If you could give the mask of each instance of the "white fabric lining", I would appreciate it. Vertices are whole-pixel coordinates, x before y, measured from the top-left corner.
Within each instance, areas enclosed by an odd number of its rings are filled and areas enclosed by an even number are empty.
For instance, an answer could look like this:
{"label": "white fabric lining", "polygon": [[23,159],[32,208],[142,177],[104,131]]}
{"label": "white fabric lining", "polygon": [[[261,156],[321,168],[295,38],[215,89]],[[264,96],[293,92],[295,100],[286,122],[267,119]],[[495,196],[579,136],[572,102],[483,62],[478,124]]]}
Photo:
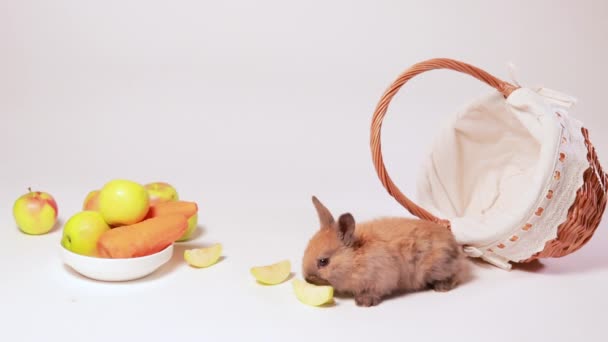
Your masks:
{"label": "white fabric lining", "polygon": [[[506,100],[497,92],[481,98],[453,117],[446,121],[434,143],[418,182],[418,196],[420,205],[436,216],[450,220],[455,237],[463,245],[470,256],[479,257],[502,268],[510,268],[508,261],[520,261],[543,249],[546,242],[557,237],[557,226],[566,220],[568,210],[575,198],[577,189],[583,184],[582,175],[587,167],[586,150],[578,121],[568,117],[567,110],[576,100],[568,96],[543,88],[534,90],[526,88],[520,88],[512,93]],[[553,180],[555,170],[560,171],[560,181]],[[550,201],[546,197],[548,190],[553,190],[553,196]],[[529,222],[533,227],[526,231],[521,229]],[[542,206],[544,212],[539,216],[534,213]],[[567,159],[559,161],[560,153],[565,153]],[[562,135],[566,136],[568,142],[562,143]]]}

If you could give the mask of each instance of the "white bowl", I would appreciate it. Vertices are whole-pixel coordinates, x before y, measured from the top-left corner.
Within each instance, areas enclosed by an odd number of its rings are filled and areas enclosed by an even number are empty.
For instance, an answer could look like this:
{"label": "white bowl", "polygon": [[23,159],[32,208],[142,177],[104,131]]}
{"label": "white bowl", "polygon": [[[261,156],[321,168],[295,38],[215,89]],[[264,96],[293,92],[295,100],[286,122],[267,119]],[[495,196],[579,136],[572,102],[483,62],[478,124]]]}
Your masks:
{"label": "white bowl", "polygon": [[61,246],[61,256],[64,263],[82,275],[92,279],[104,281],[125,281],[132,280],[144,277],[152,273],[170,260],[173,254],[173,244],[161,251],[147,256],[132,258],[117,258],[117,259],[93,257],[76,254],[68,250]]}

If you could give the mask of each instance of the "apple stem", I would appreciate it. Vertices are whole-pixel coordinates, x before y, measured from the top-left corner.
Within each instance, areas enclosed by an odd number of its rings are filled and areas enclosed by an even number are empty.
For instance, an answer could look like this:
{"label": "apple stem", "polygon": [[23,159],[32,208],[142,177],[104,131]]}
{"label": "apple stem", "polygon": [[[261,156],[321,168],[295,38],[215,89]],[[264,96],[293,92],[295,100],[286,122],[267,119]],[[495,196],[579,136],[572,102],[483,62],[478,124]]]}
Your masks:
{"label": "apple stem", "polygon": [[32,192],[31,187],[28,187],[28,191],[31,193]]}

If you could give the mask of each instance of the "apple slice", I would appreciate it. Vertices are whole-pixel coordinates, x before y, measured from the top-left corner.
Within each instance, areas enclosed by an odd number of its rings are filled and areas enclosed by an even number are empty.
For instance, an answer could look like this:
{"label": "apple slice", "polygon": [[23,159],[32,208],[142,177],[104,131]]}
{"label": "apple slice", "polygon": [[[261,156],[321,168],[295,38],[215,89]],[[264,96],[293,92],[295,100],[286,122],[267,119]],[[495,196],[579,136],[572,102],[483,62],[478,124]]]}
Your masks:
{"label": "apple slice", "polygon": [[209,247],[190,249],[184,251],[184,258],[187,263],[192,266],[198,268],[203,268],[208,267],[216,263],[219,259],[221,255],[222,251],[222,244],[216,244]]}
{"label": "apple slice", "polygon": [[293,288],[296,296],[302,303],[313,306],[319,306],[330,302],[333,300],[334,288],[328,285],[318,286],[299,279],[294,279],[292,282]]}
{"label": "apple slice", "polygon": [[289,260],[284,260],[274,264],[263,266],[257,266],[250,269],[251,274],[253,275],[258,282],[269,285],[275,285],[281,283],[286,280],[289,276],[291,271],[291,265]]}

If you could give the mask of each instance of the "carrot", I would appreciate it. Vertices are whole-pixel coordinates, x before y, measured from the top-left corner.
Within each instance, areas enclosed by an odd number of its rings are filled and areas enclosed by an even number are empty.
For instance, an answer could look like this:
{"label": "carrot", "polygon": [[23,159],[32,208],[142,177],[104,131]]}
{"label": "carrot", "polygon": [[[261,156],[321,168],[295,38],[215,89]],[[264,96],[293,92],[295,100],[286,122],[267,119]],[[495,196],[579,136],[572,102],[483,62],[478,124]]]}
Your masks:
{"label": "carrot", "polygon": [[138,257],[152,254],[162,250],[171,244],[182,236],[188,227],[188,223],[187,218],[183,215],[175,214],[174,214],[147,219],[136,224],[114,228],[103,233],[98,241],[97,248],[98,252],[101,257],[112,258],[125,258]]}
{"label": "carrot", "polygon": [[150,218],[164,216],[174,214],[180,214],[190,218],[198,212],[198,207],[195,202],[183,201],[170,201],[168,202],[158,203],[151,205],[146,218]]}

